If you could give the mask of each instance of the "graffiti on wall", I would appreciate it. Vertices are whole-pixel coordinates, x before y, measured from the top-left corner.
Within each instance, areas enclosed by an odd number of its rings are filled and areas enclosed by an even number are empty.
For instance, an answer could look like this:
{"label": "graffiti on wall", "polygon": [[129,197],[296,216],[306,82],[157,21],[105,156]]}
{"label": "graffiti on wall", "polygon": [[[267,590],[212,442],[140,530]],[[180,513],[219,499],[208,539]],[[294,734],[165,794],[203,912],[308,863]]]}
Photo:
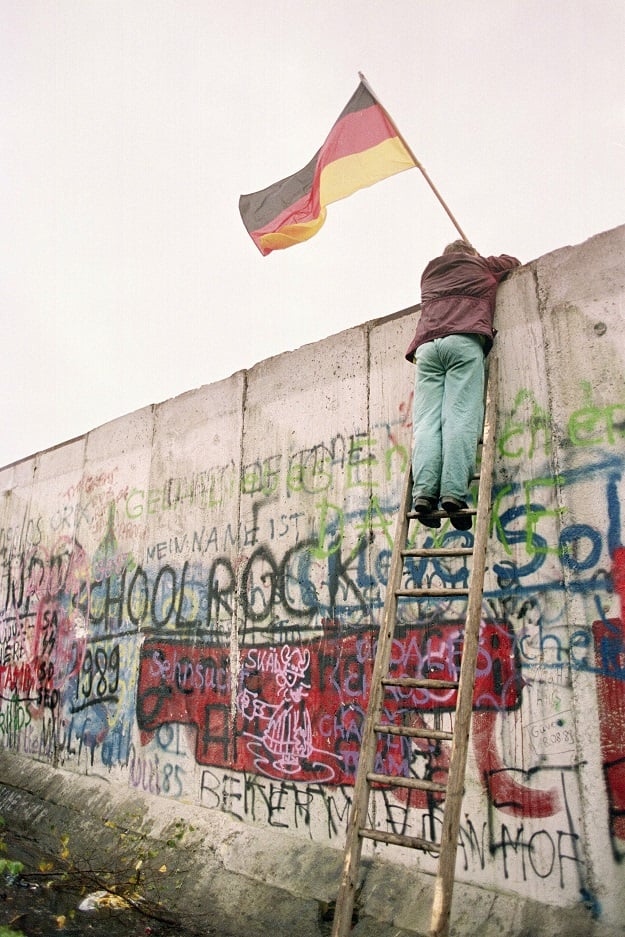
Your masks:
{"label": "graffiti on wall", "polygon": [[[150,490],[117,480],[117,470],[86,478],[61,493],[53,512],[24,511],[0,531],[0,743],[28,755],[81,770],[118,770],[131,786],[165,796],[190,798],[253,821],[335,840],[344,835],[389,568],[399,488],[408,455],[410,427],[403,404],[393,425],[324,441],[299,452],[264,456],[238,470],[233,462],[168,480]],[[576,778],[584,763],[573,684],[578,679],[593,679],[608,826],[615,860],[625,856],[625,567],[620,508],[623,486],[623,404],[596,407],[587,387],[585,404],[557,431],[531,391],[519,390],[501,428],[472,736],[478,795],[470,803],[460,835],[464,868],[476,874],[494,863],[512,881],[549,879],[585,893],[584,848],[570,803],[578,796]],[[465,599],[401,601],[392,658],[396,675],[456,678],[462,650]],[[449,759],[448,744],[388,735],[378,740],[378,767],[407,776],[444,781]],[[436,794],[379,791],[375,822],[393,831],[436,839],[442,811]],[[454,692],[392,689],[384,715],[390,724],[451,726]],[[463,560],[407,560],[405,586],[466,587],[469,573]],[[416,531],[426,546],[469,545],[473,535],[444,526],[438,531]],[[565,436],[556,474],[552,471],[552,439]],[[137,530],[168,531],[145,542]],[[578,612],[573,618],[566,610],[572,600]]]}

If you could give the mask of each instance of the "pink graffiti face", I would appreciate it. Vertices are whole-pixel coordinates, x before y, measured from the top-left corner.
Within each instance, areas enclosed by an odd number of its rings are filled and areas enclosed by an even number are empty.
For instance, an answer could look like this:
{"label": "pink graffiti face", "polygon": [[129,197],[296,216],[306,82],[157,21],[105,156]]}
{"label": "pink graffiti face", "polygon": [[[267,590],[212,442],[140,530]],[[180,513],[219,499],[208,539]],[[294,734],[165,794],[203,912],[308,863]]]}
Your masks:
{"label": "pink graffiti face", "polygon": [[310,651],[306,649],[294,648],[284,645],[281,649],[280,656],[284,669],[275,673],[275,677],[277,685],[284,699],[298,704],[310,691],[310,683],[305,682],[305,678],[310,666]]}

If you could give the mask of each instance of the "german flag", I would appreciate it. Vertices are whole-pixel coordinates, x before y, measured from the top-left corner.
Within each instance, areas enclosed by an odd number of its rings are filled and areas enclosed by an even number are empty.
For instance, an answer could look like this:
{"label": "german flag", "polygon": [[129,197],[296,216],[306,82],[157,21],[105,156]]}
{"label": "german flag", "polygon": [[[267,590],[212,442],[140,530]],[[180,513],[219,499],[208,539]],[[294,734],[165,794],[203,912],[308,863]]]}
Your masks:
{"label": "german flag", "polygon": [[310,162],[303,169],[261,191],[239,197],[239,207],[243,222],[253,240],[263,255],[306,241],[317,233],[325,221],[327,205],[386,178],[417,165],[387,114],[375,98],[365,83],[361,81],[356,91],[340,115],[322,146]]}

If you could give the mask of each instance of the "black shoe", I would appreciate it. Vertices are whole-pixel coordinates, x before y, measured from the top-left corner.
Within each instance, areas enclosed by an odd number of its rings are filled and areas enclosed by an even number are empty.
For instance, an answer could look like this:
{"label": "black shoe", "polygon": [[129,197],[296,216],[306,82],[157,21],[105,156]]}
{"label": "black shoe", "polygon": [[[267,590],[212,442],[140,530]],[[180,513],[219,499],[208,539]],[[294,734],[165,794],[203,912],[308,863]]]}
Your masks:
{"label": "black shoe", "polygon": [[413,507],[416,514],[429,514],[436,509],[437,503],[435,499],[423,496],[415,499],[413,503]]}
{"label": "black shoe", "polygon": [[424,526],[435,529],[440,528],[441,525],[439,517],[433,517],[432,514],[437,508],[437,501],[433,498],[419,497],[414,500],[413,509],[419,520]]}
{"label": "black shoe", "polygon": [[446,496],[441,499],[442,509],[449,515],[452,526],[458,530],[465,531],[471,529],[472,525],[472,516],[464,513],[468,508],[467,502],[452,496]]}

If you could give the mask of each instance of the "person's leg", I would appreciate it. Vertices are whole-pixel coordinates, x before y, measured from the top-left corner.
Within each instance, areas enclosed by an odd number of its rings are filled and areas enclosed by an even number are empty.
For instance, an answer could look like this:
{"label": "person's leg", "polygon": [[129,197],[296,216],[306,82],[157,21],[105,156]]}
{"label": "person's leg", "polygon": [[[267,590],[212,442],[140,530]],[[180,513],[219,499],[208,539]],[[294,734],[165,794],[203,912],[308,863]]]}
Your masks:
{"label": "person's leg", "polygon": [[484,409],[484,357],[482,345],[478,337],[470,335],[452,335],[440,340],[439,353],[445,367],[445,386],[442,410],[442,442],[441,499],[446,496],[465,502],[467,498],[471,478],[475,470],[476,450],[483,423]]}
{"label": "person's leg", "polygon": [[416,364],[415,387],[413,409],[413,441],[412,458],[413,480],[413,502],[419,498],[426,498],[432,502],[434,507],[438,504],[441,467],[442,463],[441,416],[445,378],[445,373],[438,355],[437,344],[438,340],[419,346],[415,356]]}

